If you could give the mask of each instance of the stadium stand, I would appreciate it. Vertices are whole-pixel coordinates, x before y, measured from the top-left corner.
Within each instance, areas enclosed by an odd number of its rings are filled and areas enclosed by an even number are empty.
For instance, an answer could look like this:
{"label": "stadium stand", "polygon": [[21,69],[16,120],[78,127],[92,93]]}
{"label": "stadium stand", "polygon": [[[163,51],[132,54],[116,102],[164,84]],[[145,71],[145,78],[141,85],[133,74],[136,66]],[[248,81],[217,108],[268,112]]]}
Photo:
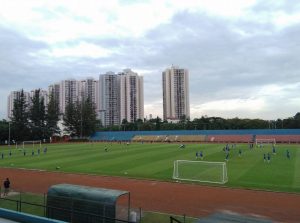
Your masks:
{"label": "stadium stand", "polygon": [[276,139],[276,142],[295,143],[300,143],[300,129],[252,129],[248,130],[175,130],[153,131],[129,131],[101,132],[97,132],[89,138],[90,140],[97,141],[130,141],[132,140],[138,142],[138,141],[151,142],[229,142],[227,143],[233,142],[240,143],[254,142],[258,138],[266,137],[270,138],[272,137]]}
{"label": "stadium stand", "polygon": [[208,137],[207,135],[208,142],[225,143],[247,143],[252,142],[253,136],[254,135],[209,135]]}
{"label": "stadium stand", "polygon": [[180,136],[180,141],[185,142],[205,142],[206,140],[206,136],[204,135],[184,135]]}

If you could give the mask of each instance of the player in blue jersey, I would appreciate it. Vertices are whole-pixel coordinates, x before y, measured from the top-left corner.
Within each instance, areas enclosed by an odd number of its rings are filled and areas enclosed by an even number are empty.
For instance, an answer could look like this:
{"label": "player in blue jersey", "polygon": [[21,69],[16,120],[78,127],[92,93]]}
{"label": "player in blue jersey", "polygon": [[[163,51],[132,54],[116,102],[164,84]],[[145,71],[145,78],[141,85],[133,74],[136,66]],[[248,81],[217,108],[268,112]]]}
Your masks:
{"label": "player in blue jersey", "polygon": [[225,161],[228,161],[229,159],[229,152],[226,153]]}
{"label": "player in blue jersey", "polygon": [[271,160],[271,156],[269,152],[267,155],[267,161],[269,164]]}
{"label": "player in blue jersey", "polygon": [[286,150],[286,156],[289,160],[291,158],[290,155],[290,154],[289,150]]}
{"label": "player in blue jersey", "polygon": [[266,154],[264,152],[263,157],[265,163],[266,161]]}
{"label": "player in blue jersey", "polygon": [[203,152],[201,151],[200,150],[199,155],[200,159],[203,160]]}
{"label": "player in blue jersey", "polygon": [[272,151],[275,156],[276,154],[276,149],[273,143],[272,147]]}

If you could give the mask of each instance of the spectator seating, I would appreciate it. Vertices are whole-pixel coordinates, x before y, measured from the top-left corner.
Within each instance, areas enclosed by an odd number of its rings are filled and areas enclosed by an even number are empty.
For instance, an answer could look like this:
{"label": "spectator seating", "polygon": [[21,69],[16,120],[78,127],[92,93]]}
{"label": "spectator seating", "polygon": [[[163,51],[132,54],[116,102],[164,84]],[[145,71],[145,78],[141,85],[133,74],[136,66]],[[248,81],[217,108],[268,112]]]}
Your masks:
{"label": "spectator seating", "polygon": [[209,135],[207,136],[207,140],[208,142],[223,143],[247,143],[252,142],[253,136],[251,135]]}

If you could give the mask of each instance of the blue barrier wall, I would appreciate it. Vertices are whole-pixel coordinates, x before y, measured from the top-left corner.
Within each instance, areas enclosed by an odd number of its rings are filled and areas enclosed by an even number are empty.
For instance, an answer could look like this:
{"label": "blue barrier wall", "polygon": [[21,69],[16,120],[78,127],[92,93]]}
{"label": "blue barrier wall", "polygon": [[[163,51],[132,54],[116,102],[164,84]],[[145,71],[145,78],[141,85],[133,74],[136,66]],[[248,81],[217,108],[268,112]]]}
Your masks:
{"label": "blue barrier wall", "polygon": [[21,223],[67,223],[62,221],[46,218],[37,216],[29,214],[18,212],[6,209],[0,208],[0,217],[6,219]]}
{"label": "blue barrier wall", "polygon": [[249,129],[247,130],[175,130],[153,131],[127,131],[97,132],[91,136],[91,140],[103,140],[108,141],[119,140],[126,141],[130,140],[136,135],[300,135],[300,129]]}

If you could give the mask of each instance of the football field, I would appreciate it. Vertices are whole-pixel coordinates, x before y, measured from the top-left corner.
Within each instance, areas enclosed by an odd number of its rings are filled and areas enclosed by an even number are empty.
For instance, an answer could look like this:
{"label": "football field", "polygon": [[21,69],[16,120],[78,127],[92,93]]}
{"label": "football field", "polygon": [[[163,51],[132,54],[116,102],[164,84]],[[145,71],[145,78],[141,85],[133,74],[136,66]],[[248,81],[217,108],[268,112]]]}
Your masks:
{"label": "football field", "polygon": [[[113,143],[80,143],[74,144],[66,143],[64,144],[53,144],[43,145],[38,155],[38,147],[33,148],[32,145],[20,149],[12,148],[11,153],[7,146],[0,146],[0,166],[3,167],[37,169],[55,171],[93,174],[115,176],[123,176],[137,178],[142,178],[172,181],[174,160],[189,160],[196,161],[196,152],[202,151],[203,155],[203,161],[225,162],[226,153],[223,150],[225,144],[186,144],[185,148],[180,149],[178,144],[149,144],[133,143],[129,145]],[[228,176],[228,182],[223,185],[229,187],[259,189],[277,191],[296,192],[300,193],[300,154],[299,145],[276,145],[276,154],[273,154],[271,145],[265,145],[261,148],[249,149],[248,145],[244,144],[237,144],[235,149],[230,145],[229,159],[226,163]],[[192,175],[202,170],[196,165],[189,169]],[[271,154],[270,162],[264,161],[264,154]],[[290,154],[290,159],[287,158],[286,153],[287,149]],[[44,147],[47,147],[47,152],[42,151]],[[242,153],[239,157],[239,149]]]}

